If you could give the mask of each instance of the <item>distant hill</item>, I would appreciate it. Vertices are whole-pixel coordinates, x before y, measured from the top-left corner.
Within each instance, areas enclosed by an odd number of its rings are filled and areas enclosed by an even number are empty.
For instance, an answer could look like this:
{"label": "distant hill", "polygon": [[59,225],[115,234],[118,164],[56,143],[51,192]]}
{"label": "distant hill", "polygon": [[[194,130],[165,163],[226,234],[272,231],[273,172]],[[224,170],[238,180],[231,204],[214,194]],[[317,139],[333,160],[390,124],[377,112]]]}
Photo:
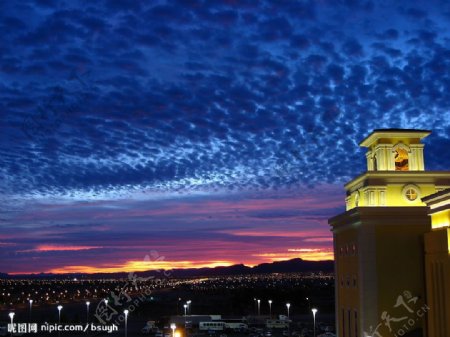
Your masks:
{"label": "distant hill", "polygon": [[[297,258],[289,260],[266,263],[251,267],[240,264],[229,266],[223,266],[211,268],[174,269],[166,271],[152,271],[136,272],[136,276],[147,277],[151,276],[160,277],[164,274],[170,277],[199,277],[203,276],[208,277],[214,276],[237,275],[249,275],[254,274],[277,273],[306,272],[333,272],[334,268],[334,261],[310,261]],[[4,273],[0,273],[0,278],[53,278],[58,279],[77,278],[81,279],[86,278],[125,278],[129,275],[126,271],[119,273],[106,273],[84,274],[77,273],[65,274],[51,274],[45,273],[17,275],[9,275]]]}

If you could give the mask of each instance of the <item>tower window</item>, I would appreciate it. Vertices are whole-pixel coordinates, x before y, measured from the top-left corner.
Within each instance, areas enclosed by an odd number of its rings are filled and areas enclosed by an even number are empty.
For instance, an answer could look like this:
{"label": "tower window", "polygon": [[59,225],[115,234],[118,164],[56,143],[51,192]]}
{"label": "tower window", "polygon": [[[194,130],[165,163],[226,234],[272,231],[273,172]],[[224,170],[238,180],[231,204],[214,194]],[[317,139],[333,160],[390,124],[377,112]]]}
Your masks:
{"label": "tower window", "polygon": [[343,335],[344,337],[346,336],[345,321],[345,309],[342,308],[342,329]]}
{"label": "tower window", "polygon": [[406,150],[402,148],[396,148],[394,158],[395,162],[395,170],[398,171],[408,171],[409,169],[409,165],[408,154],[407,150]]}
{"label": "tower window", "polygon": [[407,202],[413,202],[419,199],[420,199],[420,191],[419,187],[413,184],[408,184],[403,187],[402,194],[404,198]]}
{"label": "tower window", "polygon": [[349,337],[351,337],[352,333],[350,332],[352,332],[351,325],[351,311],[352,310],[348,309],[348,333]]}
{"label": "tower window", "polygon": [[406,198],[410,201],[413,201],[417,199],[418,195],[416,190],[412,188],[410,188],[406,190],[405,194]]}

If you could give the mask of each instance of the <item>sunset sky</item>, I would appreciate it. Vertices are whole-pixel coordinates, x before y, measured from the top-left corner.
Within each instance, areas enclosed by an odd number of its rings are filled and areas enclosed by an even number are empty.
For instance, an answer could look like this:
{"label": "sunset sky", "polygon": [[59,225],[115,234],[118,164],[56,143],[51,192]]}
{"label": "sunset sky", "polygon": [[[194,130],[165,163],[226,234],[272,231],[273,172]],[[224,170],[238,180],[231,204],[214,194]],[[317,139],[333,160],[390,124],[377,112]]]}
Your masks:
{"label": "sunset sky", "polygon": [[375,128],[420,128],[434,131],[425,141],[426,169],[450,170],[450,3],[446,1],[392,1],[324,0],[308,1],[198,0],[156,1],[122,0],[86,1],[26,0],[0,1],[0,272],[12,273],[61,272],[103,272],[245,264],[249,265],[298,257],[310,260],[332,259],[332,239],[326,219],[344,210],[344,183],[365,170],[365,151],[357,144]]}

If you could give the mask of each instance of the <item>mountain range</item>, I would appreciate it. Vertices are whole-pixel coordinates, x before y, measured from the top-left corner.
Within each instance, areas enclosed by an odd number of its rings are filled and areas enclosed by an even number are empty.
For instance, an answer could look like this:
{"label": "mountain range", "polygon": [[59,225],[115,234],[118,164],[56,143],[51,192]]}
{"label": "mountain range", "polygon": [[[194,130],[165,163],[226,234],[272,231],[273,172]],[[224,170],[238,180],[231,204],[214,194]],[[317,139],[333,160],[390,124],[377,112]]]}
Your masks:
{"label": "mountain range", "polygon": [[[165,271],[161,270],[152,270],[134,273],[139,277],[150,277],[148,276],[161,277],[164,275],[175,278],[194,277],[203,277],[234,275],[250,275],[255,274],[278,273],[307,272],[323,272],[328,273],[334,271],[334,261],[330,260],[322,261],[312,261],[295,258],[290,260],[267,263],[260,264],[252,267],[242,264],[238,264],[230,266],[222,266],[211,268],[202,268],[174,269]],[[25,278],[29,279],[36,278],[52,278],[59,279],[76,278],[80,279],[87,278],[91,279],[112,278],[124,278],[128,277],[129,272],[121,272],[117,273],[100,273],[88,274],[82,273],[60,274],[45,273],[16,275],[9,275],[6,273],[0,273],[0,278]]]}

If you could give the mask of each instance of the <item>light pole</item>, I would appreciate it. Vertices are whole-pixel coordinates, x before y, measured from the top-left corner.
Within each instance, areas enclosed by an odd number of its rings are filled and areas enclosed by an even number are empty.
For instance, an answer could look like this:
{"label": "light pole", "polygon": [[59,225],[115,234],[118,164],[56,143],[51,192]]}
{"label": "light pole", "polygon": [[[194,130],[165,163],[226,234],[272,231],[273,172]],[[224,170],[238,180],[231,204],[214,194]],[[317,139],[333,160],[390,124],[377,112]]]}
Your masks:
{"label": "light pole", "polygon": [[58,336],[60,336],[59,323],[60,325],[61,317],[61,311],[63,307],[64,306],[60,305],[57,307],[58,311]]}
{"label": "light pole", "polygon": [[290,317],[290,308],[291,304],[290,303],[286,303],[287,311],[288,321]]}
{"label": "light pole", "polygon": [[188,308],[188,312],[191,316],[191,305],[192,301],[190,300],[187,301]]}
{"label": "light pole", "polygon": [[31,324],[31,317],[32,305],[33,301],[31,298],[29,301],[29,321]]}
{"label": "light pole", "polygon": [[11,320],[11,336],[13,336],[13,333],[15,329],[14,330],[14,325],[13,320],[14,322],[14,317],[15,313],[14,312],[10,312],[9,315],[9,316]]}
{"label": "light pole", "polygon": [[183,305],[184,309],[184,326],[186,330],[186,322],[187,308],[187,304],[185,304]]}
{"label": "light pole", "polygon": [[271,319],[271,312],[272,300],[268,300],[269,306],[269,316]]}
{"label": "light pole", "polygon": [[60,323],[61,315],[61,311],[63,307],[64,306],[60,305],[58,307],[57,305],[58,313],[58,323]]}
{"label": "light pole", "polygon": [[108,299],[105,299],[104,301],[106,306],[108,306]]}
{"label": "light pole", "polygon": [[128,310],[124,310],[125,318],[125,337],[127,337],[127,319],[129,311]]}
{"label": "light pole", "polygon": [[175,333],[176,325],[175,323],[171,323],[170,327],[172,330],[172,337],[175,337]]}
{"label": "light pole", "polygon": [[87,325],[89,322],[89,310],[90,302],[88,301],[86,302],[87,312],[87,317],[86,315],[87,319]]}
{"label": "light pole", "polygon": [[260,314],[260,299],[257,300],[258,310],[258,317]]}
{"label": "light pole", "polygon": [[314,333],[313,336],[316,337],[316,319],[315,321],[316,313],[319,311],[315,308],[311,309],[311,310],[313,314],[314,329]]}

